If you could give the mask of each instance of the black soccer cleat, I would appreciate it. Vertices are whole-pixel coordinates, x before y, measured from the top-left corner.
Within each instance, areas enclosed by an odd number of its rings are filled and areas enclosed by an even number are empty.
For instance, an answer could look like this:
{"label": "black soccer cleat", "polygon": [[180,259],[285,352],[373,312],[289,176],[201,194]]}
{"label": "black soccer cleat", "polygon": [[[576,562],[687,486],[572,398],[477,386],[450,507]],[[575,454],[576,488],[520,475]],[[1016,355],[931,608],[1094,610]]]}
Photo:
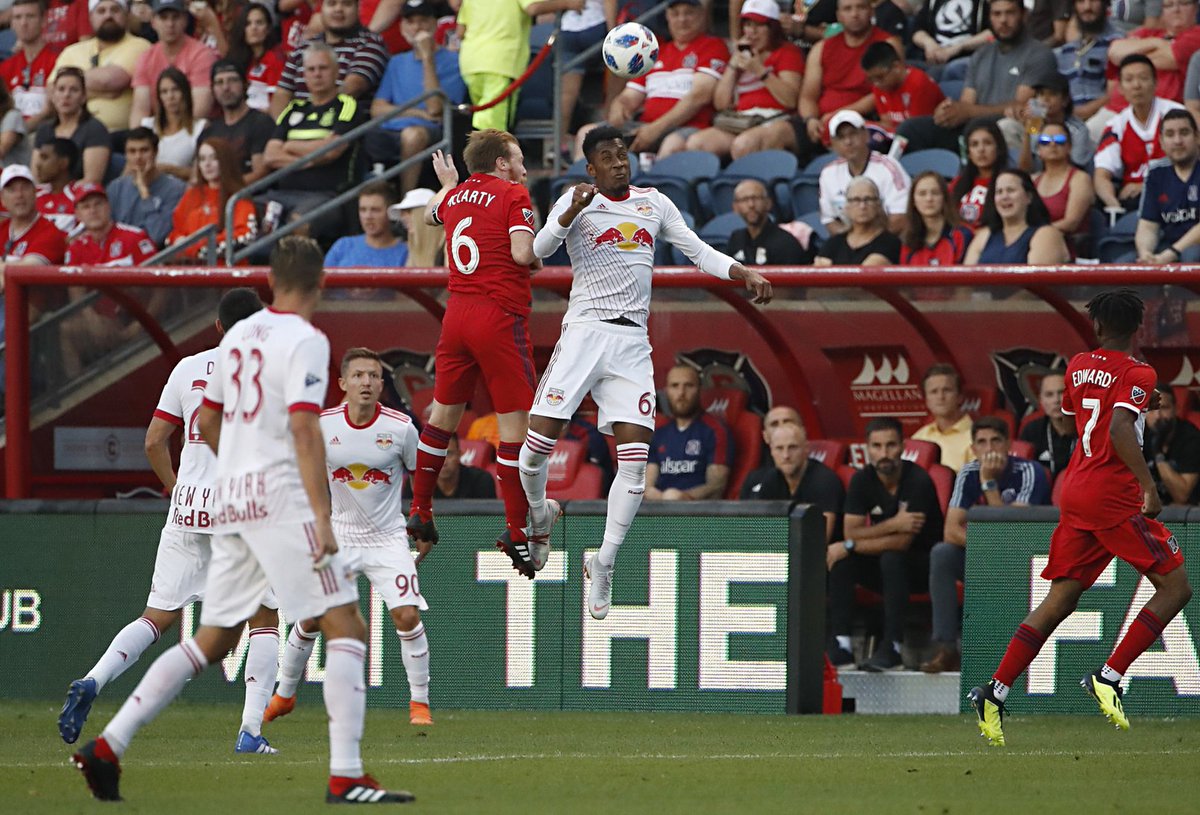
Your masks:
{"label": "black soccer cleat", "polygon": [[528,540],[514,541],[509,530],[507,528],[496,543],[496,547],[505,553],[511,560],[514,568],[522,575],[531,580],[535,577],[536,571],[531,560]]}
{"label": "black soccer cleat", "polygon": [[[424,513],[414,510],[410,515],[406,525],[406,530],[410,539],[426,541],[432,544],[438,544],[439,535],[432,517],[432,513]],[[428,518],[422,518],[422,514],[427,514]]]}
{"label": "black soccer cleat", "polygon": [[[119,791],[120,764],[115,756],[110,760],[97,754],[98,740],[92,740],[73,755],[72,762],[83,774],[90,790],[96,799],[106,801],[122,801]],[[110,754],[111,750],[104,750]]]}
{"label": "black soccer cleat", "polygon": [[331,804],[401,804],[415,802],[415,796],[406,790],[390,791],[383,789],[371,775],[365,775],[359,778],[331,777],[325,801]]}

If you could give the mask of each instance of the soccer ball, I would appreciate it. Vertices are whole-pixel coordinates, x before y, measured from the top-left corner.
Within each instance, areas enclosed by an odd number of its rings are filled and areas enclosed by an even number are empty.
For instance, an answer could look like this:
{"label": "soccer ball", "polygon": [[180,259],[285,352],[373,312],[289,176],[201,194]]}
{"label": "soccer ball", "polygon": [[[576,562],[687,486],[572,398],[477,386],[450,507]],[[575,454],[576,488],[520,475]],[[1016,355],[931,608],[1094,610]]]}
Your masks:
{"label": "soccer ball", "polygon": [[609,31],[604,41],[602,49],[605,65],[613,74],[626,79],[638,78],[649,72],[658,60],[659,48],[657,38],[653,32],[641,24],[631,22],[619,25]]}

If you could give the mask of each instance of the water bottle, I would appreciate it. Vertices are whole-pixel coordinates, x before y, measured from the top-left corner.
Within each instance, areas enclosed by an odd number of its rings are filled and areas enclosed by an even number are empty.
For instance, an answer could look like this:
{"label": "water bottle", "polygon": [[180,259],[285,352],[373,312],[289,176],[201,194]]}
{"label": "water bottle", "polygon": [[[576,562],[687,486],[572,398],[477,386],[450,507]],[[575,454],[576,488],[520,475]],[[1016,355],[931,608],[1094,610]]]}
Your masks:
{"label": "water bottle", "polygon": [[274,231],[278,225],[283,209],[282,203],[275,201],[270,201],[267,205],[263,221],[263,234],[266,235]]}

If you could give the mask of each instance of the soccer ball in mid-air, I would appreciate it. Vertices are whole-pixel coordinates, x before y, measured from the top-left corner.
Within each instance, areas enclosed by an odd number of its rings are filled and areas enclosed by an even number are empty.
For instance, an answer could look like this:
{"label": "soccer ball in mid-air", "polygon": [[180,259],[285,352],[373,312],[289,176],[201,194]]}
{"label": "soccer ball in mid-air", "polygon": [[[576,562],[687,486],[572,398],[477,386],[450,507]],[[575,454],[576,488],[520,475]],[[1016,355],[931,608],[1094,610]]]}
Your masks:
{"label": "soccer ball in mid-air", "polygon": [[650,71],[658,60],[659,46],[655,34],[646,27],[638,23],[629,22],[619,25],[610,30],[605,38],[602,49],[605,65],[611,72],[620,77],[629,79],[641,77]]}

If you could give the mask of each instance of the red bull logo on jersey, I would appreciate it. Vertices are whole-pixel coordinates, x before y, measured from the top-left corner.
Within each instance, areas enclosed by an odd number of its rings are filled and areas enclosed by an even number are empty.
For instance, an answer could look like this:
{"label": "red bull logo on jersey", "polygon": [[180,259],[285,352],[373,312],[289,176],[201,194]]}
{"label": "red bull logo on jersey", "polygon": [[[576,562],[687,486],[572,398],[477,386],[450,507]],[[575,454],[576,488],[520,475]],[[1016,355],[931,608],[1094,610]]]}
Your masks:
{"label": "red bull logo on jersey", "polygon": [[632,223],[623,222],[600,233],[594,240],[593,249],[608,245],[614,245],[619,249],[626,251],[634,250],[644,246],[652,249],[654,245],[654,238],[647,230]]}
{"label": "red bull logo on jersey", "polygon": [[393,436],[389,433],[378,433],[376,440],[376,446],[382,450],[389,450],[393,445]]}
{"label": "red bull logo on jersey", "polygon": [[391,472],[375,468],[362,464],[350,464],[352,465],[335,468],[330,474],[331,481],[335,483],[343,483],[353,489],[362,490],[374,484],[392,485],[392,476]]}

